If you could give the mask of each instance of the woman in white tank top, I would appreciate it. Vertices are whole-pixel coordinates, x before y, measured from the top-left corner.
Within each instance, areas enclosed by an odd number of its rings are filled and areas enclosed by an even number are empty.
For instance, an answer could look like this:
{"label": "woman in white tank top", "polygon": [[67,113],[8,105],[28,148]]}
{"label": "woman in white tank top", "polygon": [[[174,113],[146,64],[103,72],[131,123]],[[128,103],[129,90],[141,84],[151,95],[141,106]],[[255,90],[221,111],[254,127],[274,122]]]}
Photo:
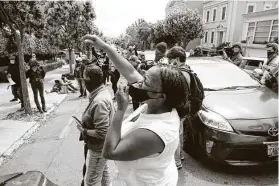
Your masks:
{"label": "woman in white tank top", "polygon": [[[135,70],[132,65],[109,46],[96,36],[90,35],[85,35],[82,40],[88,42],[105,51],[121,74],[126,78],[128,82],[135,82],[127,88],[119,87],[116,97],[118,108],[115,114],[108,131],[103,151],[103,156],[108,159],[115,160],[121,179],[129,186],[146,186],[150,185],[159,186],[173,186],[177,185],[178,175],[177,169],[175,164],[174,155],[179,143],[179,131],[180,119],[176,109],[182,105],[185,101],[187,89],[187,83],[182,73],[176,68],[168,65],[162,64],[152,67],[145,73],[144,77]],[[129,95],[137,102],[146,103],[134,112],[135,117],[131,117],[133,121],[123,122],[123,118],[129,102]]]}

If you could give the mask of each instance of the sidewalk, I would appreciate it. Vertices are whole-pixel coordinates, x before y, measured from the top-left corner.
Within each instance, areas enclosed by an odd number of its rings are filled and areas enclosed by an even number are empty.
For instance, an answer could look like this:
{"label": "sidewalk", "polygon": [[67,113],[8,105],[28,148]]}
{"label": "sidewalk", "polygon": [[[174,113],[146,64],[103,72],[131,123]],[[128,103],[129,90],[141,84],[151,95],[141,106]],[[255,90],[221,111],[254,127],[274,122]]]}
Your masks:
{"label": "sidewalk", "polygon": [[[66,98],[67,94],[56,94],[58,93],[45,94],[46,105],[48,112],[42,116],[42,121],[38,122],[31,121],[5,120],[4,119],[7,115],[15,112],[20,109],[20,102],[9,102],[13,97],[12,92],[11,94],[11,89],[7,90],[8,83],[0,83],[0,97],[1,95],[0,104],[0,166],[1,164],[1,158],[8,156],[23,143],[24,139],[31,135],[35,130],[39,127],[40,123],[47,119],[47,116]],[[50,90],[52,87],[55,79],[60,79],[62,74],[69,72],[69,67],[68,65],[55,70],[51,71],[47,73],[44,82],[45,90]],[[32,108],[36,108],[35,101],[34,103],[33,93],[30,86],[30,84],[28,81],[28,86],[29,96]]]}

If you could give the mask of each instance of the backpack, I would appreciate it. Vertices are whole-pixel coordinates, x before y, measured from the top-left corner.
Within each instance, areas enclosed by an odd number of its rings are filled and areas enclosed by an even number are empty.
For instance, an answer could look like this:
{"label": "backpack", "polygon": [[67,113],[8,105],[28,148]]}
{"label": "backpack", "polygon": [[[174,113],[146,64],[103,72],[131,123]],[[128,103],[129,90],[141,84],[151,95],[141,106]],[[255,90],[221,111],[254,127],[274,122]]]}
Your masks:
{"label": "backpack", "polygon": [[191,115],[195,115],[202,107],[202,103],[204,99],[205,95],[204,94],[204,89],[202,84],[196,73],[193,72],[188,65],[184,65],[179,67],[179,68],[182,72],[186,72],[189,74],[190,78],[190,85],[189,89],[190,91],[188,98],[188,105],[187,112]]}

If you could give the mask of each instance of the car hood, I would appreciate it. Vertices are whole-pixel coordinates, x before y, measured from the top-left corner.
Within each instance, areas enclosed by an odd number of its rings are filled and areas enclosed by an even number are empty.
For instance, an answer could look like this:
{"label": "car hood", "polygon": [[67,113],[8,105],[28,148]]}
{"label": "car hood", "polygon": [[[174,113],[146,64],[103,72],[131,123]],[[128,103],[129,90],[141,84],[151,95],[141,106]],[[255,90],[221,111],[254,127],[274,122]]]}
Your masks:
{"label": "car hood", "polygon": [[203,106],[210,110],[220,114],[227,119],[252,119],[271,118],[278,117],[278,95],[265,87],[260,88],[250,89],[237,90],[215,91],[210,91],[205,93],[205,98],[203,102]]}

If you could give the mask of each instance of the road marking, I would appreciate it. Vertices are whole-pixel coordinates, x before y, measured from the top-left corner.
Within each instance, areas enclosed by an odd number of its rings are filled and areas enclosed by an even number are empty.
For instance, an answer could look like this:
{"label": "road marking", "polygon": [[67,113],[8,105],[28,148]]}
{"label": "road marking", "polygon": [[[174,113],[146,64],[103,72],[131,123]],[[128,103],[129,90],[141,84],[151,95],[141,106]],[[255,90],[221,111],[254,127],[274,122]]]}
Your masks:
{"label": "road marking", "polygon": [[[66,126],[64,127],[59,136],[58,139],[64,139],[66,137],[70,130],[70,128],[74,120],[72,117],[71,118]],[[75,112],[76,115],[80,110],[79,107]]]}

